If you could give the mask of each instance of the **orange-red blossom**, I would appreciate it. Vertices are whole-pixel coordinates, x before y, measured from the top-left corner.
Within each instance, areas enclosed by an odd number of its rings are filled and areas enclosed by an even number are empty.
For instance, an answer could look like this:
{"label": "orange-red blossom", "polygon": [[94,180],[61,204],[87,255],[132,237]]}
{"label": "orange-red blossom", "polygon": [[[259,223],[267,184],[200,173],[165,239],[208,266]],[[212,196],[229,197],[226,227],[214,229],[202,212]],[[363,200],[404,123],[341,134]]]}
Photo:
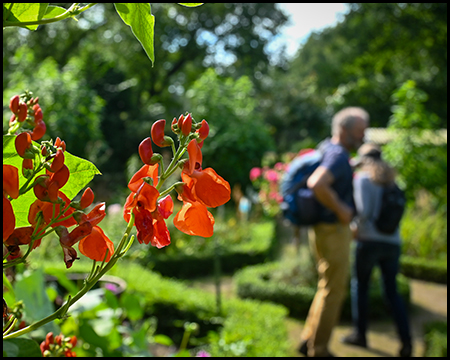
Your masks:
{"label": "orange-red blossom", "polygon": [[184,168],[181,174],[182,180],[185,184],[179,192],[179,199],[183,201],[183,206],[174,219],[174,225],[181,231],[187,234],[205,237],[209,237],[213,235],[214,219],[212,215],[207,209],[207,207],[216,207],[225,204],[230,198],[231,189],[229,183],[220,176],[211,168],[202,169],[202,155],[200,147],[196,140],[192,139],[187,148],[189,156],[189,161],[185,163]]}
{"label": "orange-red blossom", "polygon": [[[161,248],[170,244],[170,235],[166,225],[165,220],[173,213],[173,201],[169,194],[158,202],[158,198],[160,194],[156,187],[158,180],[158,172],[159,164],[153,165],[144,165],[131,179],[127,187],[133,192],[127,197],[124,209],[124,219],[129,223],[132,211],[135,216],[135,224],[137,231],[137,238],[140,243],[150,244],[159,248]],[[154,185],[150,185],[147,181],[151,182]]]}

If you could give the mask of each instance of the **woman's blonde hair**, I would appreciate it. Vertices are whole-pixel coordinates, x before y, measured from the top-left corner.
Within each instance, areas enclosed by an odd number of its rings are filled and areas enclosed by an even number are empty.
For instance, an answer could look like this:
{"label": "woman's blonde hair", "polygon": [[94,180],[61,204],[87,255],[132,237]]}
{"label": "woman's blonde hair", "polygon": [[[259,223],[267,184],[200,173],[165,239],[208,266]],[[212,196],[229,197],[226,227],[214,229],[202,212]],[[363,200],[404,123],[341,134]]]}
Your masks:
{"label": "woman's blonde hair", "polygon": [[391,184],[394,182],[396,174],[395,170],[387,163],[381,158],[381,149],[378,145],[370,143],[364,143],[358,150],[358,155],[361,161],[361,170],[367,172],[370,178],[373,182],[383,186]]}

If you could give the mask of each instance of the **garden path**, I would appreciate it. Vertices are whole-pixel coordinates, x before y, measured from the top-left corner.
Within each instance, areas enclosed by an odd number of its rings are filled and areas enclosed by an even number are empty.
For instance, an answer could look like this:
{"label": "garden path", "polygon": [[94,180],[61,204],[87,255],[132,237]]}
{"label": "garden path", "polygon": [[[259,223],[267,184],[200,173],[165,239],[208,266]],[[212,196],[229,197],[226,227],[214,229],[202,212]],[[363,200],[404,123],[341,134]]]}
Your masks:
{"label": "garden path", "polygon": [[[410,317],[413,335],[413,357],[422,357],[424,352],[423,331],[423,324],[435,320],[447,321],[447,285],[438,284],[412,279],[410,279],[412,308],[410,312]],[[351,323],[341,322],[335,329],[333,333],[330,345],[330,349],[336,356],[343,357],[388,357],[397,356],[400,346],[393,322],[388,320],[381,321],[371,321],[369,326],[368,339],[369,348],[365,349],[358,347],[341,344],[340,339],[351,331]],[[287,322],[290,343],[292,344],[292,356],[301,356],[296,350],[300,342],[300,335],[305,323],[288,317]],[[221,293],[225,298],[237,296],[231,276],[224,276],[221,280]],[[215,293],[215,287],[213,278],[198,280],[190,282],[192,286],[206,290]]]}

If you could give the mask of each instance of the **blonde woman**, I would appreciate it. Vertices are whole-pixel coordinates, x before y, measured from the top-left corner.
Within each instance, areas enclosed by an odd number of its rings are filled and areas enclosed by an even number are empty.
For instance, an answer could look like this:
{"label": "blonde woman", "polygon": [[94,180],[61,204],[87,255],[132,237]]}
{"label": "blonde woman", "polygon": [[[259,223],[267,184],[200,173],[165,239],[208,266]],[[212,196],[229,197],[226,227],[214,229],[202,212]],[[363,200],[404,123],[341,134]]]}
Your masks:
{"label": "blonde woman", "polygon": [[406,308],[397,290],[396,283],[396,278],[399,268],[400,247],[401,241],[398,226],[393,233],[388,234],[380,232],[374,224],[380,210],[383,191],[383,187],[392,186],[395,180],[395,171],[381,157],[381,149],[375,144],[365,144],[358,149],[360,160],[360,170],[355,175],[353,183],[354,189],[354,198],[357,215],[353,224],[353,233],[356,240],[355,261],[352,271],[351,289],[352,299],[352,315],[354,326],[354,332],[343,339],[344,343],[360,346],[367,347],[366,335],[368,319],[368,292],[371,273],[374,266],[380,266],[383,282],[385,296],[391,307],[392,313],[402,345],[399,355],[403,357],[410,357],[412,352],[410,329]]}

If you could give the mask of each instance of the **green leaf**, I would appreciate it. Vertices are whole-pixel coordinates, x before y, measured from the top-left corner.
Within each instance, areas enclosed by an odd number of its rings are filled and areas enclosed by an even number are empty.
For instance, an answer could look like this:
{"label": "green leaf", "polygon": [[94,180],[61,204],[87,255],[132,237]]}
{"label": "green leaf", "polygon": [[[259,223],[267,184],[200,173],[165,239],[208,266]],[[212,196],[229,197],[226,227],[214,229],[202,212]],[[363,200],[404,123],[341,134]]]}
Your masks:
{"label": "green leaf", "polygon": [[46,19],[53,18],[58,16],[61,15],[67,11],[65,8],[57,6],[51,6],[53,5],[49,6],[48,7],[45,14],[43,18]]}
{"label": "green leaf", "polygon": [[[13,3],[11,9],[9,10],[11,3],[3,3],[4,21],[19,22],[24,22],[37,21],[43,19],[47,11],[48,3]],[[30,30],[36,30],[39,25],[26,25],[21,26]]]}
{"label": "green leaf", "polygon": [[187,7],[197,7],[203,5],[203,3],[178,3],[179,5]]}
{"label": "green leaf", "polygon": [[[69,169],[70,175],[68,182],[60,189],[69,199],[73,199],[93,178],[96,174],[101,174],[94,164],[86,160],[75,156],[66,151],[64,152],[66,165]],[[27,219],[30,205],[36,200],[33,190],[29,190],[26,194],[19,196],[19,198],[11,201],[16,219],[16,227],[30,226]],[[18,155],[15,149],[15,135],[3,135],[3,164],[13,165],[19,169],[19,186],[25,185],[26,179],[21,175],[22,159]],[[46,173],[43,169],[38,175]],[[33,142],[34,145],[39,146],[37,142]]]}
{"label": "green leaf", "polygon": [[3,357],[25,357],[29,358],[34,357],[43,357],[39,346],[37,342],[33,340],[29,339],[21,338],[15,338],[13,339],[3,340]]}
{"label": "green leaf", "polygon": [[147,55],[152,62],[152,67],[154,60],[154,17],[151,13],[150,3],[114,3],[117,12],[124,22],[131,27],[133,33],[143,47]]}

